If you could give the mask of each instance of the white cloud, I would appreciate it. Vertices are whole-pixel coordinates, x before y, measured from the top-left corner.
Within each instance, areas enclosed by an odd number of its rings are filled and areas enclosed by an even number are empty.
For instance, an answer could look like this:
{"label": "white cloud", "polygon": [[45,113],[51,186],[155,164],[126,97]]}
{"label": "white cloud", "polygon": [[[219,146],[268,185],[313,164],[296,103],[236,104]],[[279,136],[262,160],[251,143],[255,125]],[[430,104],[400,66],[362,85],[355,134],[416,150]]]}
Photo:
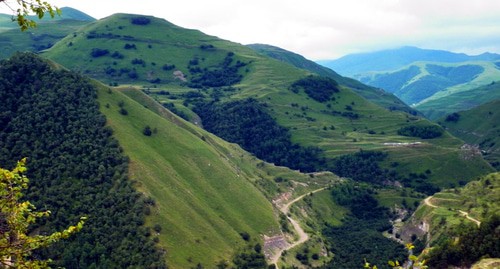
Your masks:
{"label": "white cloud", "polygon": [[500,53],[500,0],[490,0],[458,1],[454,0],[341,0],[258,0],[250,1],[222,0],[202,1],[198,0],[166,1],[144,0],[140,1],[112,0],[49,0],[58,6],[70,6],[81,10],[95,17],[100,18],[119,12],[146,14],[164,18],[173,23],[183,27],[200,30],[208,34],[244,44],[253,43],[265,43],[281,47],[301,54],[311,59],[322,59],[339,57],[347,53],[389,48],[405,45],[416,45],[428,48],[445,49],[473,53],[481,52],[481,48]]}

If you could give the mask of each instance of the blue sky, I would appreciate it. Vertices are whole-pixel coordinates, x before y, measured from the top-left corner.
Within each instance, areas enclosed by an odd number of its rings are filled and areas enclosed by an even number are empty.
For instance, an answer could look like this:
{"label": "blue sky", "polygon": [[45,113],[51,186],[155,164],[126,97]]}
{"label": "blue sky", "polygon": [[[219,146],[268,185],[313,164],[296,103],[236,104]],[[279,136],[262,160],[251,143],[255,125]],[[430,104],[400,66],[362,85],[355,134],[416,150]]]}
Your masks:
{"label": "blue sky", "polygon": [[162,1],[148,0],[134,1],[124,0],[47,0],[60,7],[71,6],[97,18],[102,18],[118,12],[146,14],[164,18],[173,23],[182,27],[201,30],[205,33],[243,44],[262,43],[278,46],[299,53],[312,60],[329,59],[337,58],[349,53],[364,52],[410,45],[433,49],[441,49],[472,54],[478,54],[486,51],[500,53],[500,0],[494,0],[313,0],[306,1],[288,0],[213,0],[209,1],[191,0]]}

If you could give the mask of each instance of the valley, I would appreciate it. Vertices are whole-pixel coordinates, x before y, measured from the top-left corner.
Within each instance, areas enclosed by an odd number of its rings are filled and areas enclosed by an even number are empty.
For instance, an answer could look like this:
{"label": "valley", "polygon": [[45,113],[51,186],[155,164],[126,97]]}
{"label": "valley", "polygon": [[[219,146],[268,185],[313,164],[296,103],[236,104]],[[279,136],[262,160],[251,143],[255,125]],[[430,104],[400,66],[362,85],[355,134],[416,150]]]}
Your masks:
{"label": "valley", "polygon": [[398,49],[388,50],[370,53],[349,55],[333,61],[319,62],[345,75],[349,75],[371,86],[381,88],[394,94],[406,103],[432,120],[436,120],[451,113],[469,109],[482,104],[498,99],[499,92],[494,85],[500,77],[498,66],[500,55],[489,53],[474,56],[444,51],[424,49],[413,47],[403,47]]}
{"label": "valley", "polygon": [[[41,209],[53,211],[51,219],[33,226],[33,232],[49,233],[85,214],[89,221],[78,235],[35,253],[37,258],[54,259],[54,265],[69,268],[362,268],[365,259],[385,269],[389,260],[406,261],[408,254],[402,243],[413,243],[419,256],[438,268],[445,265],[469,266],[485,257],[496,257],[499,248],[492,244],[498,237],[498,166],[498,83],[500,74],[497,54],[468,55],[406,47],[401,49],[407,56],[393,57],[384,52],[342,58],[334,71],[287,50],[264,44],[244,45],[176,25],[164,19],[146,15],[119,13],[97,20],[77,10],[66,8],[61,19],[39,23],[39,28],[17,33],[0,18],[0,100],[0,167],[10,168],[15,161],[27,156],[30,185],[26,197]],[[484,241],[461,245],[472,240],[467,231]],[[463,259],[450,261],[457,252]],[[427,89],[407,90],[418,85]],[[456,238],[457,250],[450,238]]]}

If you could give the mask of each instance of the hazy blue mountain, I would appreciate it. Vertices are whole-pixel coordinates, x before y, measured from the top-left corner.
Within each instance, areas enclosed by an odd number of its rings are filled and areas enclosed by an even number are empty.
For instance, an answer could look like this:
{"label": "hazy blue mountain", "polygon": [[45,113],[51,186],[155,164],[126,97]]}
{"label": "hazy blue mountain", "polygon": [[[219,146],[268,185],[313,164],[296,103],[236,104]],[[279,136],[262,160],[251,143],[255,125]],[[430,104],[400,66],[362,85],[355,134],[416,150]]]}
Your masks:
{"label": "hazy blue mountain", "polygon": [[472,56],[462,53],[454,53],[449,51],[425,49],[410,46],[406,46],[396,49],[392,49],[366,53],[350,54],[335,60],[326,60],[318,61],[319,64],[328,67],[345,76],[356,77],[357,74],[373,71],[391,71],[396,70],[417,61],[430,61],[450,63],[454,63],[468,61],[491,61],[500,60],[500,54],[486,53],[476,56]]}
{"label": "hazy blue mountain", "polygon": [[95,21],[96,19],[89,15],[83,12],[73,8],[69,7],[63,7],[62,9],[61,7],[62,15],[58,18],[63,19],[69,19],[83,21],[89,21],[87,22]]}
{"label": "hazy blue mountain", "polygon": [[74,32],[83,26],[96,20],[87,14],[73,8],[67,7],[61,8],[62,14],[53,18],[47,15],[41,20],[33,18],[37,23],[37,27],[29,29],[25,31],[21,31],[15,21],[12,21],[12,15],[6,14],[0,14],[0,59],[4,59],[13,55],[18,51],[23,51],[38,52],[49,48],[69,34]]}
{"label": "hazy blue mountain", "polygon": [[[458,104],[471,104],[469,96],[476,96],[475,90],[500,79],[500,54],[486,53],[474,56],[440,50],[430,50],[407,46],[397,49],[379,51],[370,53],[352,54],[333,61],[323,61],[319,63],[334,69],[341,74],[352,77],[368,85],[382,89],[395,95],[407,104],[412,106],[431,119],[435,119],[445,114],[471,108],[471,106],[462,107]],[[494,94],[481,95],[481,101],[473,104],[479,105],[497,99]],[[451,95],[455,96],[449,99]]]}

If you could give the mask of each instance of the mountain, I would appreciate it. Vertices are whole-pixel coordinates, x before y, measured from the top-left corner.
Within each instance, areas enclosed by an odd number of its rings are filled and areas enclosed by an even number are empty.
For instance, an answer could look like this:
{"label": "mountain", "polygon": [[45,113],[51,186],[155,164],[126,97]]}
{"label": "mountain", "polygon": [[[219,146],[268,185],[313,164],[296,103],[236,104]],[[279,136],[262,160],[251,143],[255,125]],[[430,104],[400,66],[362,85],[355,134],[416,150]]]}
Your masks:
{"label": "mountain", "polygon": [[[415,63],[400,70],[392,72],[372,73],[359,79],[374,86],[383,88],[399,97],[408,104],[411,104],[418,108],[431,100],[442,99],[446,100],[447,96],[454,93],[469,91],[488,84],[497,80],[500,76],[500,70],[495,63],[491,62],[465,62],[449,64],[430,62],[421,62]],[[427,110],[422,110],[424,114],[428,112]]]}
{"label": "mountain", "polygon": [[69,7],[63,7],[59,10],[61,10],[61,16],[57,16],[53,19],[60,20],[72,20],[90,22],[95,21],[96,19],[89,15],[83,12],[73,8]]}
{"label": "mountain", "polygon": [[447,115],[452,113],[470,109],[489,102],[500,99],[500,84],[497,80],[486,85],[475,88],[465,91],[459,91],[440,98],[432,99],[417,105],[416,108],[422,111],[430,118],[436,120]]}
{"label": "mountain", "polygon": [[489,257],[498,259],[500,251],[498,228],[500,224],[499,208],[500,202],[500,173],[492,173],[469,183],[464,187],[445,190],[425,199],[414,213],[399,231],[403,240],[416,241],[419,249],[414,251],[421,251],[426,242],[430,249],[424,253],[428,265],[433,268],[446,268],[450,266],[464,266],[469,267],[481,259]]}
{"label": "mountain", "polygon": [[406,46],[396,49],[392,49],[366,53],[351,54],[335,60],[329,60],[317,61],[322,65],[337,71],[342,75],[355,78],[361,74],[373,71],[395,71],[414,62],[425,61],[433,62],[454,63],[469,61],[495,61],[500,60],[500,54],[486,53],[475,56],[470,56],[463,53],[454,53],[449,51],[424,49],[410,46]]}
{"label": "mountain", "polygon": [[123,268],[129,266],[162,268],[166,258],[169,268],[186,268],[200,266],[214,267],[219,263],[232,264],[236,256],[241,255],[250,262],[263,261],[265,256],[252,250],[256,244],[262,245],[263,235],[274,236],[281,233],[271,200],[284,195],[293,198],[334,183],[338,178],[331,173],[305,174],[263,162],[244,151],[237,145],[228,143],[198,127],[176,116],[138,89],[127,87],[113,89],[70,72],[59,69],[57,64],[44,61],[32,54],[16,54],[11,60],[2,62],[0,92],[4,102],[1,112],[0,144],[2,149],[1,167],[7,167],[21,157],[28,157],[31,182],[28,198],[40,208],[48,208],[54,217],[44,224],[49,227],[56,227],[82,215],[89,215],[88,221],[83,231],[74,238],[40,254],[52,257],[59,266],[72,267]]}
{"label": "mountain", "polygon": [[31,232],[44,234],[59,230],[83,216],[87,216],[85,228],[74,236],[50,247],[36,252],[35,256],[54,259],[54,267],[112,268],[137,267],[166,268],[163,254],[150,235],[149,228],[144,225],[146,214],[151,208],[151,200],[143,196],[135,189],[127,176],[129,164],[111,130],[105,126],[106,118],[99,112],[95,89],[88,80],[73,73],[55,68],[56,64],[47,62],[32,54],[17,54],[8,60],[2,60],[0,66],[0,95],[2,102],[0,109],[0,166],[11,168],[22,158],[28,159],[26,176],[30,179],[28,192],[24,198],[34,203],[38,210],[51,210],[51,214],[41,222],[30,226]]}
{"label": "mountain", "polygon": [[399,110],[408,112],[412,112],[412,110],[395,96],[379,89],[365,85],[356,80],[341,76],[331,69],[327,68],[307,59],[300,55],[274,46],[262,44],[251,44],[246,46],[248,46],[258,52],[278,60],[291,64],[296,67],[307,70],[318,75],[332,78],[342,85],[350,88],[358,94],[370,101],[381,106],[391,110]]}
{"label": "mountain", "polygon": [[495,101],[491,102],[476,107],[472,109],[453,113],[440,119],[439,121],[441,125],[454,135],[460,138],[469,144],[479,148],[487,161],[488,160],[497,170],[500,168],[500,127],[497,125],[500,121],[500,112],[497,110],[500,105],[500,98]]}
{"label": "mountain", "polygon": [[[480,104],[494,100],[496,95],[492,92],[484,95],[472,102],[466,97],[472,95],[480,95],[474,92],[480,87],[484,87],[478,91],[485,92],[485,86],[497,81],[500,76],[499,60],[500,55],[489,53],[474,56],[434,50],[425,50],[412,47],[404,47],[399,49],[363,54],[349,55],[334,62],[339,65],[329,64],[340,72],[344,72],[366,84],[383,89],[397,96],[407,104],[418,110],[431,119],[436,119],[448,113],[466,109],[471,106],[460,107],[457,103]],[[359,65],[359,69],[354,67]]]}
{"label": "mountain", "polygon": [[18,51],[26,51],[37,52],[49,48],[61,39],[88,23],[96,20],[84,13],[75,9],[67,7],[61,7],[62,15],[53,18],[45,17],[41,20],[35,19],[37,22],[37,27],[24,31],[20,31],[18,25],[11,20],[11,15],[0,14],[0,59],[8,58]]}
{"label": "mountain", "polygon": [[[252,48],[203,34],[199,31],[182,28],[164,20],[148,16],[128,14],[117,14],[89,24],[68,36],[41,55],[55,61],[70,69],[93,77],[111,85],[136,85],[166,107],[200,126],[211,126],[209,131],[231,142],[246,144],[245,148],[265,160],[304,171],[327,170],[333,158],[363,150],[377,150],[386,152],[388,157],[379,163],[383,168],[394,170],[413,184],[420,184],[410,174],[420,173],[428,169],[433,171],[426,183],[445,187],[452,182],[466,181],[491,169],[479,156],[470,160],[462,160],[460,147],[462,142],[446,133],[434,139],[422,139],[408,133],[399,136],[400,131],[414,128],[425,130],[433,124],[422,118],[397,111],[389,111],[362,98],[349,88],[335,85],[333,81],[310,76],[310,72],[255,52]],[[258,112],[261,117],[249,118],[239,111],[248,111],[249,115]],[[274,133],[266,132],[271,126],[262,126],[263,121],[273,125]],[[309,89],[310,85],[321,85],[325,88]],[[399,166],[389,167],[392,162],[398,162]],[[238,109],[238,105],[244,105],[246,110]],[[229,109],[235,113],[223,113]],[[419,146],[411,146],[416,142]]]}
{"label": "mountain", "polygon": [[[443,187],[456,186],[493,170],[476,151],[460,147],[463,143],[438,125],[420,117],[399,111],[390,111],[367,100],[331,78],[323,77],[258,53],[248,47],[173,25],[165,20],[143,15],[117,14],[91,23],[68,35],[42,54],[44,61],[30,54],[9,65],[0,88],[4,105],[0,113],[1,165],[10,164],[16,159],[27,156],[34,161],[32,188],[28,198],[53,211],[55,227],[72,221],[66,218],[89,213],[89,229],[79,237],[39,255],[51,255],[63,266],[88,268],[164,268],[164,258],[170,268],[209,267],[265,267],[276,256],[279,267],[304,264],[336,264],[335,253],[358,257],[368,248],[375,257],[392,253],[406,254],[400,245],[381,236],[380,231],[387,230],[389,211],[379,207],[376,195],[383,195],[385,200],[406,201],[402,192],[410,192],[415,202],[426,193],[434,193]],[[340,233],[344,242],[357,242],[344,248],[338,244],[330,248]],[[357,263],[349,258],[343,258],[343,264]],[[101,81],[90,81],[81,74],[90,76]],[[373,244],[367,247],[365,237]],[[30,68],[39,63],[42,68]]]}

